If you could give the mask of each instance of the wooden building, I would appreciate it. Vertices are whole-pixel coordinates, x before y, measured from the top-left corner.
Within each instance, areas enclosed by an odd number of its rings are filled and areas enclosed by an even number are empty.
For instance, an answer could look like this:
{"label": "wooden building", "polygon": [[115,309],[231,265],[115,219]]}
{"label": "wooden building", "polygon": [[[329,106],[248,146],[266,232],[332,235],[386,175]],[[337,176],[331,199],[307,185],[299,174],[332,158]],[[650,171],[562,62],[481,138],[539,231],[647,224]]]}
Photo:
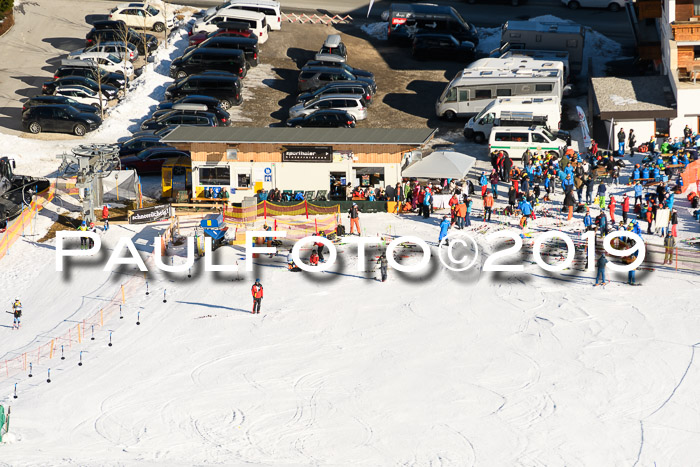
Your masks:
{"label": "wooden building", "polygon": [[179,127],[161,140],[166,143],[191,152],[193,198],[201,200],[210,198],[225,188],[232,202],[238,202],[261,191],[276,188],[280,190],[314,192],[314,197],[325,191],[326,197],[343,198],[347,184],[369,188],[381,188],[398,183],[401,179],[401,170],[422,147],[433,138],[435,130],[429,129],[265,128],[219,127],[208,128],[194,127]]}

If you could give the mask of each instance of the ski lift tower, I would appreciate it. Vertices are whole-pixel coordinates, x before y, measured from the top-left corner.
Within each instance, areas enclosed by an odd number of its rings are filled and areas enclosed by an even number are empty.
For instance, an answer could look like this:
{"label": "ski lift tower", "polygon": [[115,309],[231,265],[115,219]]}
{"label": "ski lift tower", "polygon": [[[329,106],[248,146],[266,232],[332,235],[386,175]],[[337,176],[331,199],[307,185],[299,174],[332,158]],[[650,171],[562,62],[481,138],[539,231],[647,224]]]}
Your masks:
{"label": "ski lift tower", "polygon": [[102,179],[110,175],[112,171],[120,168],[119,151],[119,146],[115,144],[91,144],[77,146],[71,150],[72,154],[64,153],[56,157],[63,160],[58,170],[59,176],[64,177],[76,176],[76,186],[80,191],[82,200],[81,217],[88,223],[96,221],[94,213],[95,209],[103,204],[103,192]]}

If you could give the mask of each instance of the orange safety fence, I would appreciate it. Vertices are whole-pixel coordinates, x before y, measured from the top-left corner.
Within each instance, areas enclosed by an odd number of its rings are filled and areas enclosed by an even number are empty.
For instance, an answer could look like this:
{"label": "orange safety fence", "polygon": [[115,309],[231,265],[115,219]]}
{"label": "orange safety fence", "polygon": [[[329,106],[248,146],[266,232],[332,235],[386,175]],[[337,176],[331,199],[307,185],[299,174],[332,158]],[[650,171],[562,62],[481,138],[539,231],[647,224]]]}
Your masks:
{"label": "orange safety fence", "polygon": [[71,352],[75,346],[92,339],[93,333],[104,327],[109,320],[117,316],[122,312],[121,305],[125,305],[127,297],[133,297],[139,289],[143,289],[145,278],[138,276],[133,276],[121,286],[108,302],[102,305],[100,309],[91,315],[71,325],[67,329],[62,327],[60,333],[36,348],[19,353],[14,357],[0,361],[0,378],[9,378],[29,370],[31,364],[32,371],[37,371],[39,366]]}
{"label": "orange safety fence", "polygon": [[55,192],[55,185],[53,184],[45,190],[36,195],[36,199],[32,201],[28,208],[23,210],[21,214],[14,220],[10,223],[0,239],[0,260],[9,252],[10,248],[24,232],[25,229],[31,224],[32,220],[37,212],[44,208],[44,206],[53,200]]}
{"label": "orange safety fence", "polygon": [[255,221],[256,216],[265,218],[269,217],[286,216],[299,216],[303,215],[309,218],[309,216],[335,214],[339,213],[340,208],[339,204],[327,206],[316,205],[307,201],[302,201],[293,205],[284,205],[271,202],[265,200],[259,203],[255,206],[244,207],[226,206],[224,208],[223,215],[226,222],[243,223]]}
{"label": "orange safety fence", "polygon": [[278,231],[287,231],[286,239],[290,239],[297,240],[309,236],[318,235],[322,232],[326,234],[336,231],[338,223],[338,215],[329,215],[331,216],[318,217],[308,220],[278,219],[274,219],[274,223],[273,230]]}

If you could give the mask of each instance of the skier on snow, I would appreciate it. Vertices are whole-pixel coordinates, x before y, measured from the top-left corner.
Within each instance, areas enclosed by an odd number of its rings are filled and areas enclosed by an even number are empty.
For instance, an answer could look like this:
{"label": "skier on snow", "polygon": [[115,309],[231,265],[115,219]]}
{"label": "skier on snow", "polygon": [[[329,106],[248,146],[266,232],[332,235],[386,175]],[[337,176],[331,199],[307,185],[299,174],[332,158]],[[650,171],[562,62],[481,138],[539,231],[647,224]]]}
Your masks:
{"label": "skier on snow", "polygon": [[440,225],[440,230],[438,244],[438,248],[441,244],[443,239],[445,239],[445,244],[448,245],[447,234],[448,230],[450,226],[450,221],[447,216],[443,216],[443,219]]}
{"label": "skier on snow", "polygon": [[252,314],[259,314],[260,310],[261,301],[263,297],[263,287],[260,282],[259,277],[255,282],[251,289],[252,293],[253,301],[254,299]]}
{"label": "skier on snow", "polygon": [[20,320],[22,313],[22,306],[20,301],[19,298],[15,298],[15,300],[12,305],[14,319],[13,322],[13,329],[17,328],[18,330],[20,327]]}
{"label": "skier on snow", "polygon": [[385,252],[383,252],[379,258],[378,261],[380,267],[381,279],[382,282],[385,282],[387,279],[388,261]]}

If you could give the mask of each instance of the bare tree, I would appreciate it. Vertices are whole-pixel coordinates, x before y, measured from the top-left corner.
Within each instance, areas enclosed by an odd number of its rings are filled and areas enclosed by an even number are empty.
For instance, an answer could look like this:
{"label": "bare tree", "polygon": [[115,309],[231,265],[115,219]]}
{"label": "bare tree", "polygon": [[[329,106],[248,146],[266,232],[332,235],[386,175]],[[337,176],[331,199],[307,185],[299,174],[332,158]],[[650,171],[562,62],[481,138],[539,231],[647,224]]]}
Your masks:
{"label": "bare tree", "polygon": [[[93,73],[96,82],[98,86],[98,93],[100,108],[100,116],[103,121],[104,119],[104,108],[105,106],[103,102],[102,84],[104,80],[104,76],[103,69],[99,67],[99,62],[96,60],[92,62],[94,66],[93,69]],[[96,40],[96,50],[100,50],[100,46],[102,39],[98,33]]]}
{"label": "bare tree", "polygon": [[[127,66],[129,59],[131,55],[131,51],[129,47],[129,28],[127,27],[116,29],[116,34],[115,36],[119,42],[122,42],[124,46],[123,53],[123,65],[124,65],[122,74],[123,74],[126,83],[127,83],[128,79],[127,74]],[[126,94],[128,87],[125,83],[124,94]]]}

